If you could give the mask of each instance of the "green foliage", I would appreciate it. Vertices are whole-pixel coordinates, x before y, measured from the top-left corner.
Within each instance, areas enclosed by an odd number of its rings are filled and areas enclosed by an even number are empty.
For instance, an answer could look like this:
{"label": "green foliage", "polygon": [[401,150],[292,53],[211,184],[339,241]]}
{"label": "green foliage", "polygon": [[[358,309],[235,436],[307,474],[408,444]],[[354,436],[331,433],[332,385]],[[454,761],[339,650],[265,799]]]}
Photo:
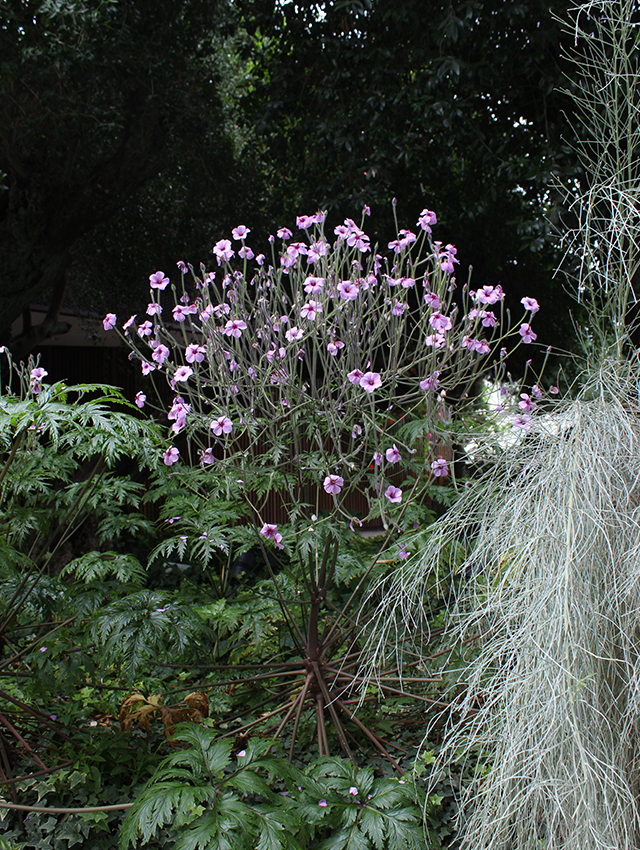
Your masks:
{"label": "green foliage", "polygon": [[302,850],[310,847],[340,850],[356,847],[365,850],[396,850],[400,848],[422,848],[439,846],[423,825],[424,792],[411,780],[374,776],[373,770],[358,768],[344,760],[327,758],[317,760],[302,770],[271,754],[273,743],[267,740],[252,741],[245,750],[234,752],[230,739],[216,739],[216,734],[208,727],[192,724],[180,727],[173,739],[187,747],[167,757],[125,818],[121,836],[121,850],[153,839],[162,828],[170,825],[178,850]]}

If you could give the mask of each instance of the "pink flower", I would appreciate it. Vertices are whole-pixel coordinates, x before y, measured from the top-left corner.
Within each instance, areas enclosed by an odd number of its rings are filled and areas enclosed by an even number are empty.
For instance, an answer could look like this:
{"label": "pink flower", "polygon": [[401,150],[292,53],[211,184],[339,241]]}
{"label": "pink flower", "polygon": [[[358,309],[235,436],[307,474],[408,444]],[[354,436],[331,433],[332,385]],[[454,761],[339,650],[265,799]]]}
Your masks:
{"label": "pink flower", "polygon": [[520,327],[519,332],[522,338],[523,343],[528,344],[536,340],[537,334],[534,333],[529,324],[523,323]]}
{"label": "pink flower", "polygon": [[36,367],[30,371],[30,378],[32,383],[39,383],[48,373],[44,368],[40,367]]}
{"label": "pink flower", "polygon": [[305,280],[303,285],[304,289],[307,294],[319,294],[323,289],[325,282],[324,278],[309,276]]}
{"label": "pink flower", "polygon": [[392,314],[396,316],[402,316],[407,308],[408,310],[408,304],[396,299],[392,307]]}
{"label": "pink flower", "polygon": [[273,540],[278,549],[282,549],[284,548],[281,542],[282,538],[282,534],[277,531],[277,524],[271,524],[265,523],[260,531],[261,535],[268,540]]}
{"label": "pink flower", "polygon": [[422,381],[419,384],[421,389],[425,391],[434,391],[437,389],[439,380],[440,372],[439,370],[435,370],[434,372]]}
{"label": "pink flower", "polygon": [[223,334],[236,338],[240,338],[243,330],[247,329],[247,323],[240,319],[235,319],[231,320],[228,320],[223,330]]}
{"label": "pink flower", "polygon": [[294,326],[285,332],[285,336],[287,341],[291,342],[302,338],[304,334],[303,330],[295,326]]}
{"label": "pink flower", "polygon": [[437,333],[441,334],[452,329],[452,322],[450,318],[438,312],[434,312],[429,319],[429,323]]}
{"label": "pink flower", "polygon": [[537,300],[529,297],[522,297],[521,301],[526,311],[531,311],[532,315],[538,312],[540,308]]}
{"label": "pink flower", "polygon": [[222,239],[217,242],[213,249],[213,252],[216,257],[219,266],[223,263],[221,262],[231,260],[235,253],[232,248],[230,240]]}
{"label": "pink flower", "polygon": [[404,544],[400,543],[398,546],[398,555],[399,559],[404,560],[410,556],[411,552],[407,550]]}
{"label": "pink flower", "polygon": [[447,462],[444,458],[440,457],[438,459],[433,461],[431,465],[432,472],[435,478],[441,477],[443,478],[447,476],[449,472],[449,467]]}
{"label": "pink flower", "polygon": [[529,413],[536,409],[537,405],[530,397],[527,393],[521,393],[520,396],[521,400],[518,404],[518,407],[526,413]]}
{"label": "pink flower", "polygon": [[332,474],[325,477],[323,484],[323,489],[329,494],[334,495],[338,495],[344,485],[344,480],[342,476]]}
{"label": "pink flower", "polygon": [[428,335],[425,339],[425,345],[433,347],[437,349],[442,348],[446,344],[446,340],[445,336],[441,333]]}
{"label": "pink flower", "polygon": [[355,281],[347,280],[341,280],[337,288],[341,298],[345,300],[350,300],[352,301],[356,299],[359,293],[359,286]]}
{"label": "pink flower", "polygon": [[162,306],[158,303],[152,302],[148,304],[146,312],[148,316],[158,315],[162,313]]}
{"label": "pink flower", "polygon": [[146,395],[140,390],[135,397],[134,402],[137,407],[141,409],[144,407],[146,400]]}
{"label": "pink flower", "polygon": [[151,322],[147,320],[140,325],[137,330],[137,334],[138,334],[140,338],[151,335],[153,328]]}
{"label": "pink flower", "polygon": [[193,373],[193,370],[188,366],[182,366],[177,368],[173,376],[173,380],[177,382],[186,382]]}
{"label": "pink flower", "polygon": [[135,313],[124,323],[122,327],[125,331],[130,327],[132,326],[135,321],[136,317]]}
{"label": "pink flower", "polygon": [[249,246],[244,246],[238,251],[238,255],[240,258],[250,260],[254,258],[254,252]]}
{"label": "pink flower", "polygon": [[210,428],[216,436],[222,436],[222,434],[227,434],[231,433],[233,426],[232,420],[228,417],[222,415],[210,423]]}
{"label": "pink flower", "polygon": [[103,326],[105,331],[111,330],[116,326],[117,318],[116,314],[112,313],[107,313],[103,321]]}
{"label": "pink flower", "polygon": [[440,300],[438,296],[434,293],[428,290],[424,293],[424,300],[427,305],[432,308],[437,310],[440,306]]}
{"label": "pink flower", "polygon": [[157,362],[157,363],[160,368],[168,357],[169,357],[170,351],[165,345],[161,344],[156,346],[152,354],[152,359]]}
{"label": "pink flower", "polygon": [[314,321],[319,313],[323,312],[322,304],[313,300],[311,300],[304,304],[301,309],[301,317],[305,318],[309,321]]}
{"label": "pink flower", "polygon": [[171,281],[165,275],[163,271],[157,271],[149,276],[150,287],[153,289],[164,290]]}
{"label": "pink flower", "polygon": [[476,299],[479,303],[486,304],[494,304],[496,303],[504,298],[504,293],[500,284],[496,287],[485,285],[476,292]]}
{"label": "pink flower", "polygon": [[382,382],[380,374],[375,372],[367,372],[360,378],[359,384],[368,394],[372,393],[383,384]]}
{"label": "pink flower", "polygon": [[364,374],[361,370],[355,369],[350,372],[347,375],[348,380],[353,384],[358,385],[360,384],[360,381]]}
{"label": "pink flower", "polygon": [[375,466],[379,466],[382,464],[383,458],[381,452],[377,451],[375,451],[373,457],[373,461],[375,465]]}
{"label": "pink flower", "polygon": [[400,277],[399,281],[403,288],[407,289],[415,286],[415,279],[408,277]]}
{"label": "pink flower", "polygon": [[234,240],[244,240],[251,231],[243,225],[240,225],[232,230],[232,236]]}
{"label": "pink flower", "polygon": [[542,397],[542,392],[539,387],[538,385],[533,385],[532,388],[531,394],[533,398],[537,399],[541,399]]}
{"label": "pink flower", "polygon": [[188,363],[203,362],[206,352],[205,348],[194,343],[187,346],[185,353],[185,358]]}
{"label": "pink flower", "polygon": [[525,413],[515,415],[512,426],[513,430],[523,430],[525,431],[530,429],[532,425],[532,417]]}
{"label": "pink flower", "polygon": [[327,801],[323,798],[324,799],[320,799],[318,803],[318,806],[323,807],[327,807],[328,805]]}
{"label": "pink flower", "polygon": [[278,230],[276,235],[280,238],[284,240],[290,239],[292,235],[292,231],[285,227],[278,229]]}
{"label": "pink flower", "polygon": [[549,389],[550,394],[551,394],[555,395],[559,393],[559,388],[556,386],[551,386]]}
{"label": "pink flower", "polygon": [[144,376],[148,375],[151,372],[156,370],[156,366],[145,361],[141,361],[141,371]]}
{"label": "pink flower", "polygon": [[395,443],[392,448],[387,449],[385,453],[387,461],[390,463],[398,463],[401,459],[401,455]]}
{"label": "pink flower", "polygon": [[395,503],[401,503],[402,499],[402,490],[390,484],[385,491],[384,495],[390,502]]}
{"label": "pink flower", "polygon": [[421,213],[417,222],[416,225],[421,227],[423,231],[425,231],[430,234],[431,233],[431,229],[430,225],[435,225],[437,222],[437,218],[435,213],[425,208]]}
{"label": "pink flower", "polygon": [[255,259],[256,259],[256,263],[260,266],[264,265],[265,259],[265,255],[261,253],[261,254],[257,255]]}
{"label": "pink flower", "polygon": [[339,350],[344,347],[345,344],[339,340],[335,339],[327,345],[327,349],[330,355],[336,356]]}
{"label": "pink flower", "polygon": [[495,327],[497,320],[495,314],[491,311],[484,311],[484,310],[479,313],[483,327]]}
{"label": "pink flower", "polygon": [[177,462],[179,458],[179,450],[175,447],[171,447],[164,452],[163,457],[163,461],[165,465],[170,466]]}

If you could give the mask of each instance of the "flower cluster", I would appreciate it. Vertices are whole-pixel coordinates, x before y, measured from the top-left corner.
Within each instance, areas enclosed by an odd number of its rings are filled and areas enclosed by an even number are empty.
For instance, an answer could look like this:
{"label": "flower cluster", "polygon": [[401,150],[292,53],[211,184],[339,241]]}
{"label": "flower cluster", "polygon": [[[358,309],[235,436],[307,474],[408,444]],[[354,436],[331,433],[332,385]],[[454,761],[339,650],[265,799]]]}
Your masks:
{"label": "flower cluster", "polygon": [[[402,228],[381,255],[363,229],[366,210],[360,225],[348,218],[333,229],[333,240],[324,235],[325,213],[297,217],[299,236],[285,226],[269,239],[271,260],[248,245],[251,229],[240,224],[213,246],[214,268],[197,271],[180,260],[174,284],[178,299],[167,320],[159,297],[172,280],[161,270],[149,275],[150,299],[142,322],[134,314],[121,327],[144,376],[162,372],[176,395],[167,413],[172,435],[197,442],[202,468],[225,470],[251,487],[247,456],[263,467],[260,450],[274,468],[288,469],[287,492],[301,492],[311,484],[330,498],[334,510],[345,514],[344,497],[355,489],[367,496],[371,514],[385,518],[394,505],[403,505],[403,479],[415,480],[420,464],[429,466],[434,480],[443,480],[451,473],[445,457],[424,457],[424,448],[401,436],[394,424],[412,417],[425,420],[434,433],[447,421],[447,402],[453,388],[459,399],[487,364],[504,360],[508,340],[527,345],[537,338],[530,324],[540,305],[531,297],[522,298],[524,314],[517,329],[505,328],[502,286],[459,287],[454,274],[459,263],[455,246],[431,240],[436,214],[424,208],[413,230]],[[261,520],[260,536],[282,549],[282,536],[275,525]],[[517,427],[525,428],[536,399],[522,394]],[[182,453],[173,445],[162,455],[165,465],[176,465]],[[118,329],[117,316],[109,312],[103,322],[106,330]],[[143,408],[147,395],[138,392],[136,404]]]}

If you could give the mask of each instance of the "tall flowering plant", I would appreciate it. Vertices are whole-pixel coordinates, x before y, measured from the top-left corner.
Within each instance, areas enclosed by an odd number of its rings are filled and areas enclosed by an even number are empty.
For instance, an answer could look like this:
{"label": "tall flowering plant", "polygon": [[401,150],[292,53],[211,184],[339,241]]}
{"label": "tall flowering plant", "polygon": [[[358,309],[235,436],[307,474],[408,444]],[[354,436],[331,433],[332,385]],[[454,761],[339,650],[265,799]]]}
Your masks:
{"label": "tall flowering plant", "polygon": [[[171,441],[162,460],[191,493],[216,492],[214,511],[219,517],[225,504],[243,504],[249,522],[229,532],[207,527],[206,515],[168,517],[177,524],[176,547],[204,557],[216,547],[238,552],[259,543],[291,635],[301,655],[299,689],[289,689],[281,707],[284,717],[275,735],[293,718],[292,752],[303,707],[313,701],[320,754],[329,752],[323,714],[328,711],[343,751],[350,756],[344,720],[359,722],[341,698],[342,688],[356,679],[345,649],[339,671],[329,666],[348,635],[349,608],[371,565],[342,609],[329,620],[324,615],[327,593],[340,562],[340,540],[366,521],[378,520],[390,535],[415,517],[423,495],[452,474],[442,449],[452,398],[463,398],[480,372],[504,361],[509,340],[520,346],[536,340],[530,322],[538,307],[534,299],[523,299],[524,315],[519,328],[508,329],[501,286],[456,286],[456,247],[431,239],[436,213],[423,209],[414,231],[403,228],[380,254],[363,229],[367,208],[359,225],[350,218],[326,235],[324,212],[296,219],[297,232],[282,227],[270,240],[269,256],[253,253],[248,227],[239,226],[213,247],[213,268],[196,270],[181,261],[174,282],[160,270],[150,276],[150,300],[144,316],[132,316],[120,327],[144,375],[164,375],[174,394],[167,412]],[[292,607],[281,584],[287,571],[306,592]],[[283,524],[274,514],[274,490],[287,519]],[[393,763],[382,742],[368,729],[367,736]],[[115,314],[105,316],[105,329],[119,328]],[[353,494],[358,494],[364,509],[355,517]],[[135,402],[143,408],[147,394],[139,392]],[[527,427],[522,413],[513,427]],[[276,558],[284,572],[275,576]],[[400,545],[399,559],[410,554]]]}
{"label": "tall flowering plant", "polygon": [[[150,275],[150,299],[145,316],[129,318],[121,328],[144,374],[164,373],[175,395],[167,413],[174,442],[163,454],[164,464],[174,467],[197,449],[200,464],[228,477],[228,487],[250,501],[254,520],[263,537],[282,547],[282,539],[254,494],[280,490],[291,523],[306,525],[321,513],[321,493],[330,495],[330,515],[352,523],[379,517],[386,528],[393,523],[410,492],[416,500],[430,480],[447,477],[449,469],[443,457],[428,457],[432,469],[425,476],[424,437],[429,433],[435,442],[444,431],[449,397],[463,397],[480,371],[506,357],[506,339],[525,345],[536,338],[529,321],[539,307],[533,298],[523,298],[524,316],[518,329],[506,329],[501,286],[484,286],[474,291],[465,283],[456,299],[456,248],[431,239],[437,215],[425,208],[418,219],[415,232],[401,228],[384,256],[374,250],[363,228],[350,219],[335,228],[332,241],[324,234],[325,213],[297,218],[298,233],[282,227],[271,240],[269,257],[255,253],[248,243],[251,230],[240,225],[213,247],[214,269],[197,272],[189,265],[178,263],[179,275],[173,284],[161,270]],[[349,494],[356,491],[366,496],[367,514],[356,519],[347,508]],[[109,313],[103,322],[107,329],[118,327],[115,315]],[[169,286],[175,297],[171,308],[161,296]],[[142,407],[147,397],[140,392],[135,402]]]}

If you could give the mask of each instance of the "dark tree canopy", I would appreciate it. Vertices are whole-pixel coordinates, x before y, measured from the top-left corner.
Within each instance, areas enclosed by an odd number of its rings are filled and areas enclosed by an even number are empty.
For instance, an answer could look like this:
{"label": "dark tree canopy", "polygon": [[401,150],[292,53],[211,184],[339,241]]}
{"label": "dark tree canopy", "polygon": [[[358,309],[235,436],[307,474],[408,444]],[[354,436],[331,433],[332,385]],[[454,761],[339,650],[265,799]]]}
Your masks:
{"label": "dark tree canopy", "polygon": [[[319,205],[333,210],[336,216],[352,215],[366,202],[374,208],[382,242],[393,230],[391,199],[397,197],[400,225],[412,224],[423,206],[437,210],[440,223],[438,238],[457,243],[462,268],[472,263],[475,284],[502,282],[517,302],[525,294],[563,298],[562,290],[552,277],[558,258],[547,217],[556,217],[558,198],[552,187],[555,177],[574,173],[576,166],[565,115],[572,105],[557,89],[563,81],[562,34],[553,14],[564,15],[570,4],[565,0],[548,3],[543,0],[439,2],[435,0],[369,0],[328,3],[300,0],[285,4],[270,0],[245,0],[246,25],[263,51],[257,68],[262,80],[252,99],[257,123],[266,141],[266,157],[273,166],[274,204],[285,210],[294,202],[307,213]],[[563,333],[554,316],[549,325],[547,342]]]}
{"label": "dark tree canopy", "polygon": [[561,31],[552,14],[565,15],[569,0],[554,0],[552,11],[544,0],[457,0],[345,0],[329,2],[262,0],[5,0],[0,9],[0,221],[0,341],[7,342],[12,321],[35,302],[50,299],[51,311],[44,324],[12,342],[15,354],[25,353],[52,332],[68,278],[84,306],[107,307],[100,298],[108,282],[125,302],[127,287],[142,286],[154,268],[171,268],[177,259],[205,261],[213,243],[239,222],[251,226],[256,242],[282,224],[292,225],[295,215],[325,207],[334,221],[357,215],[365,202],[372,207],[372,236],[384,244],[394,233],[391,199],[397,197],[400,226],[411,226],[425,205],[439,213],[438,239],[457,243],[462,268],[472,264],[475,284],[502,282],[516,304],[524,294],[555,302],[540,336],[545,343],[566,337],[564,294],[552,275],[559,258],[548,220],[558,214],[553,179],[577,171],[566,116],[571,104],[558,90],[563,78]]}
{"label": "dark tree canopy", "polygon": [[[73,252],[88,234],[119,215],[130,196],[167,169],[185,167],[204,152],[217,158],[215,180],[220,187],[232,176],[232,148],[222,116],[217,72],[212,62],[212,41],[225,21],[226,0],[143,0],[133,3],[123,0],[6,0],[0,12],[0,171],[5,173],[0,205],[0,338],[7,342],[11,322],[45,293],[52,293],[52,309],[44,327],[34,328],[14,348],[20,354],[47,336],[55,322]],[[129,234],[128,247],[136,246],[135,235]]]}

